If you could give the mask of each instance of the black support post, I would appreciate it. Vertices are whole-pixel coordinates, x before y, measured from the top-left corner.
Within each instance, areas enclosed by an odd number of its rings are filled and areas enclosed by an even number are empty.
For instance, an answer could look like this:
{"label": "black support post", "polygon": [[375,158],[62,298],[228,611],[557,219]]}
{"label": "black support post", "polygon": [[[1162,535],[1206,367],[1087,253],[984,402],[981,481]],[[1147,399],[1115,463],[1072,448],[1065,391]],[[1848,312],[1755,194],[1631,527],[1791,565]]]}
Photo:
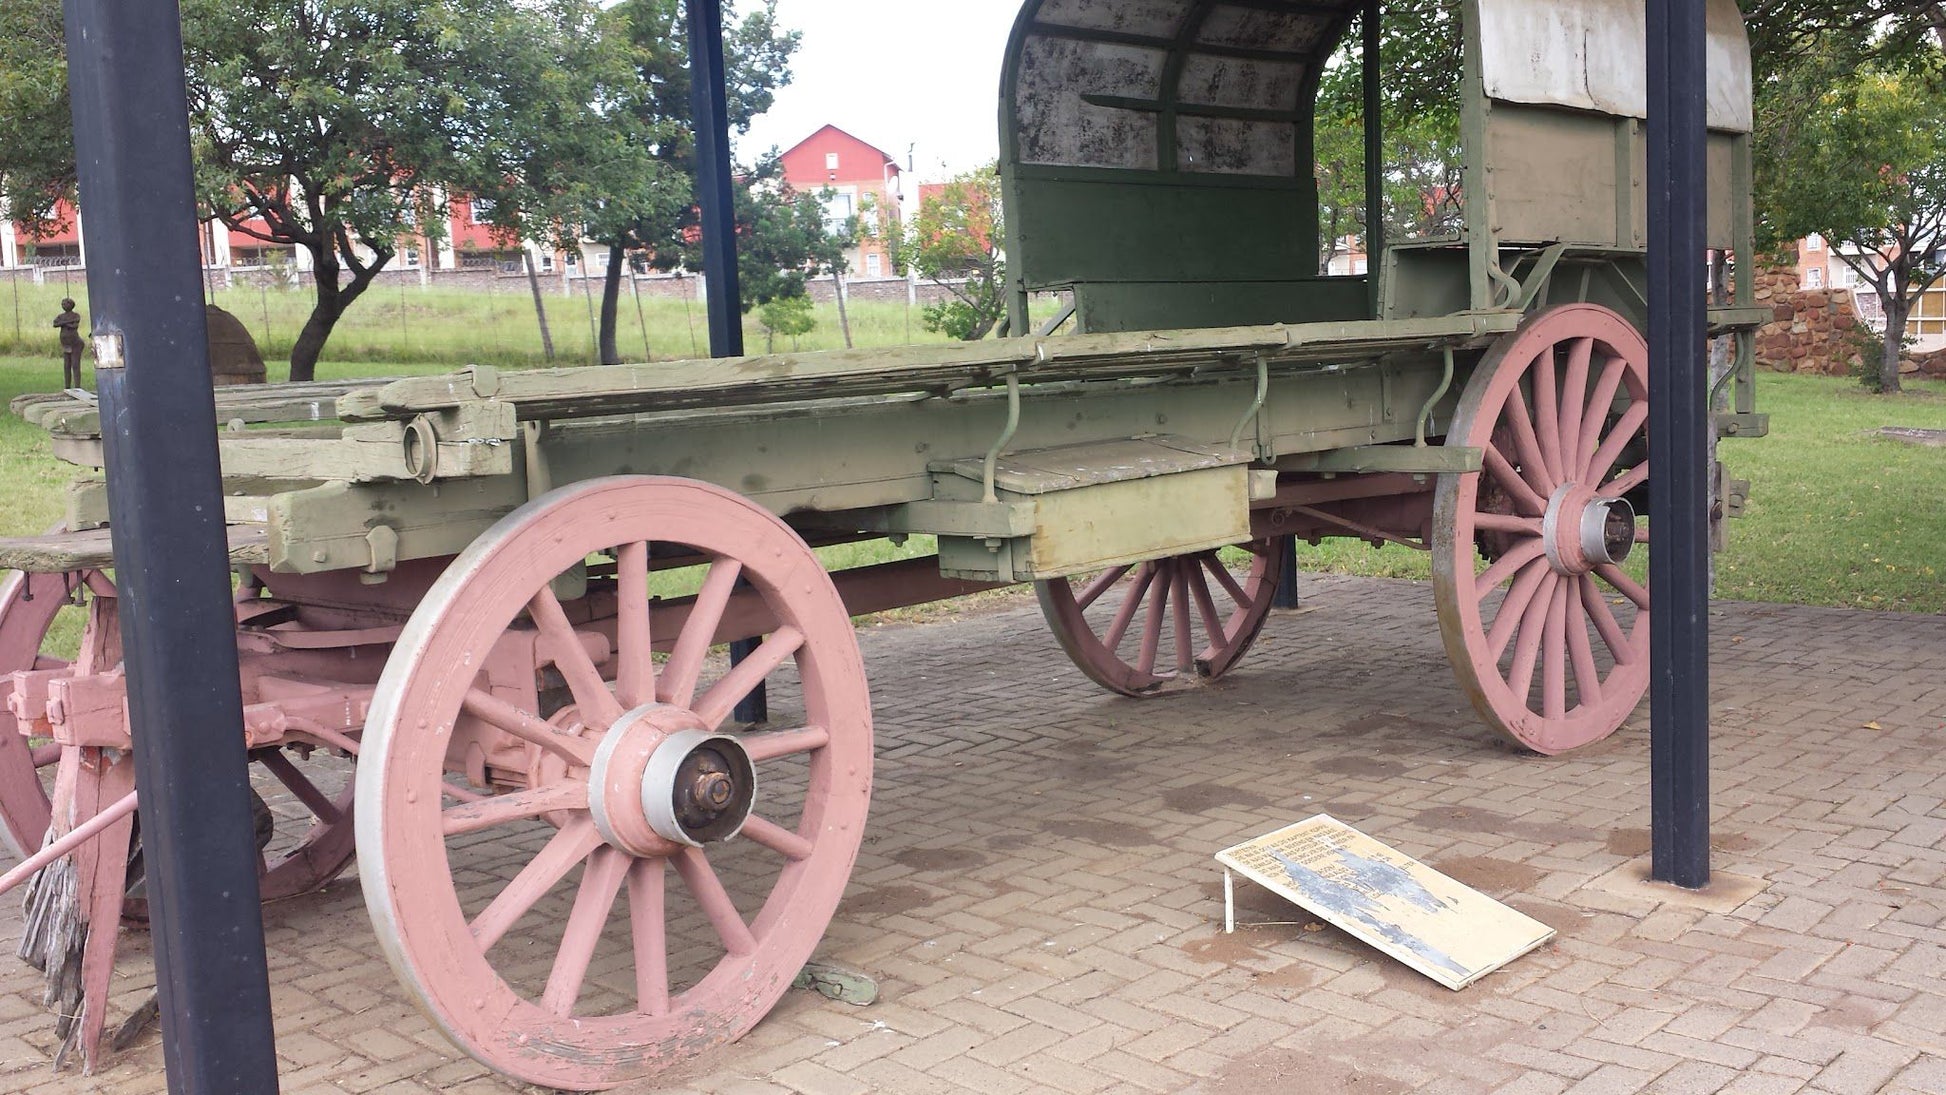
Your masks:
{"label": "black support post", "polygon": [[277,1084],[215,423],[200,270],[178,5],[177,0],[65,0],[65,26],[81,200],[88,222],[88,272],[111,521],[162,1027],[169,1090],[176,1094],[275,1093]]}
{"label": "black support post", "polygon": [[1369,308],[1373,318],[1379,318],[1379,264],[1384,249],[1385,233],[1384,210],[1384,174],[1382,103],[1382,18],[1380,0],[1366,0],[1362,15],[1364,147],[1366,194],[1366,250]]}
{"label": "black support post", "polygon": [[[710,350],[712,358],[736,357],[744,354],[741,298],[737,262],[733,184],[728,130],[726,81],[721,0],[686,0],[697,167],[697,185],[701,214]],[[743,723],[763,722],[767,717],[767,693],[761,682],[735,709],[732,717]],[[758,639],[732,641],[730,648],[731,664],[737,664],[760,644]]]}
{"label": "black support post", "polygon": [[1649,461],[1652,469],[1651,686],[1652,878],[1684,887],[1701,888],[1709,883],[1708,547],[1709,513],[1705,350],[1706,330],[1705,0],[1647,0],[1648,150],[1648,275],[1650,375]]}

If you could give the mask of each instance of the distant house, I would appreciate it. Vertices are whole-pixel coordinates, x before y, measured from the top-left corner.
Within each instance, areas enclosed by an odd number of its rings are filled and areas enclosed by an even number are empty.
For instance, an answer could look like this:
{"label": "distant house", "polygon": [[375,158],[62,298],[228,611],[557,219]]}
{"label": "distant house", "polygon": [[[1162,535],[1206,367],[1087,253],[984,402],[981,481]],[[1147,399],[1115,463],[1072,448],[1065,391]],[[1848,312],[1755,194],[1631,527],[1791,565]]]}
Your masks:
{"label": "distant house", "polygon": [[[1799,285],[1802,290],[1835,289],[1851,290],[1861,313],[1875,327],[1882,328],[1884,312],[1873,285],[1858,275],[1839,252],[1839,248],[1820,235],[1813,235],[1798,242],[1796,270]],[[1946,283],[1941,283],[1923,293],[1908,317],[1906,336],[1914,340],[1914,350],[1923,353],[1946,348]],[[1855,257],[1858,253],[1846,250]]]}
{"label": "distant house", "polygon": [[850,277],[876,278],[893,276],[891,227],[903,222],[903,180],[900,166],[889,154],[833,125],[826,125],[782,154],[783,178],[797,191],[811,193],[831,192],[825,202],[828,222],[837,227],[853,216],[861,216],[866,237],[850,253]]}
{"label": "distant house", "polygon": [[16,222],[10,217],[0,217],[0,268],[32,267],[78,267],[84,264],[85,244],[77,211],[67,201],[57,203],[50,224],[37,226]]}

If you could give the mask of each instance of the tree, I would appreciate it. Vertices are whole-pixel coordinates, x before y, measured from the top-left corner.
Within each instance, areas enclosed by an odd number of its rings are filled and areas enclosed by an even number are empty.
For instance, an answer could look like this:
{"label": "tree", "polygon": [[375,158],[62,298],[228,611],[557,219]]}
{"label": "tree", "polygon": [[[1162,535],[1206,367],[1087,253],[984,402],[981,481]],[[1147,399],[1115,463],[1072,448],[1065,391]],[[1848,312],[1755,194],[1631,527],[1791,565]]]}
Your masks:
{"label": "tree", "polygon": [[816,323],[809,296],[792,296],[772,300],[759,307],[758,314],[766,334],[766,353],[774,352],[776,336],[783,335],[790,338],[794,350],[799,337],[815,328]]}
{"label": "tree", "polygon": [[[610,258],[600,311],[600,350],[603,363],[619,362],[615,336],[622,272],[630,252],[644,252],[656,269],[671,270],[695,251],[689,245],[699,223],[691,81],[685,0],[623,0],[610,11],[609,36],[636,74],[633,90],[608,134],[629,133],[656,166],[627,187],[588,192],[573,211],[563,213],[562,222],[584,226],[589,237],[608,247]],[[725,54],[728,129],[739,136],[773,104],[776,91],[790,82],[789,61],[802,35],[778,28],[774,0],[764,0],[739,20],[726,11]],[[759,302],[746,298],[746,310]]]}
{"label": "tree", "polygon": [[1875,386],[1886,393],[1899,391],[1899,367],[1907,319],[1920,294],[1946,275],[1946,83],[1938,79],[1946,58],[1936,59],[1930,72],[1890,71],[1875,61],[1861,61],[1854,44],[1826,38],[1790,73],[1776,77],[1762,99],[1758,189],[1768,235],[1784,241],[1820,234],[1835,245],[1833,251],[1878,292],[1887,321]]}
{"label": "tree", "polygon": [[10,0],[0,7],[0,208],[32,228],[52,228],[58,201],[73,199],[75,188],[75,168],[70,135],[62,20],[57,3],[23,3]]}
{"label": "tree", "polygon": [[[597,10],[594,0],[182,0],[186,74],[199,197],[206,213],[245,237],[304,250],[311,258],[316,302],[291,352],[291,379],[309,380],[336,323],[393,258],[401,237],[436,234],[445,214],[443,194],[458,192],[517,204],[523,195],[513,184],[524,150],[546,139],[549,125],[595,102],[585,80]],[[73,157],[65,79],[53,80],[51,58],[61,57],[59,0],[6,0],[0,48],[0,87],[7,107],[0,128],[6,195],[30,216],[73,191]]]}
{"label": "tree", "polygon": [[925,307],[923,320],[927,329],[967,341],[980,340],[991,332],[1005,313],[1006,260],[1003,249],[1004,229],[1000,177],[994,165],[961,174],[944,184],[938,193],[924,202],[896,251],[899,270],[909,270],[948,291],[948,299]]}
{"label": "tree", "polygon": [[517,182],[525,148],[548,141],[553,126],[593,101],[583,73],[597,24],[593,0],[185,0],[183,6],[191,117],[202,200],[234,232],[307,251],[312,261],[316,303],[291,352],[291,380],[308,380],[336,322],[394,257],[398,239],[444,223],[443,191],[513,206],[525,196]]}

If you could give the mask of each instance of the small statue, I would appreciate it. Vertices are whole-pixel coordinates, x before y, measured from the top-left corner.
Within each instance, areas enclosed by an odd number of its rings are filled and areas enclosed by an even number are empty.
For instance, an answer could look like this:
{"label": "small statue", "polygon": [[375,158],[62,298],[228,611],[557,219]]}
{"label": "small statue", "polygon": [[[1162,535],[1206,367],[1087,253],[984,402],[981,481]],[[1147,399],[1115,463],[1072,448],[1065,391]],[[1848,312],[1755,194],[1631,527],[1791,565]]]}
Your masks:
{"label": "small statue", "polygon": [[60,302],[63,310],[53,321],[53,326],[59,329],[64,371],[63,389],[73,389],[82,387],[81,359],[86,345],[80,333],[81,317],[75,310],[75,300],[64,299]]}

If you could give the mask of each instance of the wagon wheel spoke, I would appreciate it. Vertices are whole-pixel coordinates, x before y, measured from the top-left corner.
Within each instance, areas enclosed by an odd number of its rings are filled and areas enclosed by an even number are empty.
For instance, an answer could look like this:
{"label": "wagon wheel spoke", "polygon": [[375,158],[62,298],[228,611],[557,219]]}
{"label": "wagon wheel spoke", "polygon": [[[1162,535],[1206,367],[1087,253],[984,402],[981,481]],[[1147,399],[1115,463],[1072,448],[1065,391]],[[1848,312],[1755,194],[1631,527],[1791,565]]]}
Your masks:
{"label": "wagon wheel spoke", "polygon": [[701,848],[685,847],[671,861],[701,909],[714,928],[729,954],[733,956],[747,955],[757,947],[757,941]]}
{"label": "wagon wheel spoke", "polygon": [[711,729],[716,729],[749,694],[772,672],[803,646],[804,634],[796,628],[786,624],[764,639],[760,645],[706,691],[693,708],[698,717]]}
{"label": "wagon wheel spoke", "polygon": [[1546,499],[1531,486],[1496,447],[1489,443],[1483,448],[1483,467],[1507,493],[1518,507],[1530,515],[1538,518],[1544,514],[1547,506]]}
{"label": "wagon wheel spoke", "polygon": [[1505,681],[1516,696],[1525,697],[1530,694],[1537,665],[1544,640],[1544,623],[1559,577],[1550,571],[1542,580],[1542,588],[1529,602],[1521,615],[1511,666]]}
{"label": "wagon wheel spoke", "polygon": [[1592,575],[1582,575],[1578,578],[1582,606],[1617,665],[1626,665],[1635,660],[1635,651],[1607,603],[1605,594]]}
{"label": "wagon wheel spoke", "polygon": [[808,858],[814,851],[814,844],[796,832],[782,827],[759,816],[752,814],[745,819],[740,835],[748,838],[758,844],[777,852],[793,862]]}
{"label": "wagon wheel spoke", "polygon": [[1512,429],[1516,453],[1520,461],[1520,472],[1515,473],[1523,486],[1542,497],[1551,492],[1558,483],[1552,464],[1546,456],[1528,406],[1517,390],[1507,402],[1507,420]]}
{"label": "wagon wheel spoke", "polygon": [[638,1008],[649,1016],[661,1016],[669,1013],[669,986],[665,918],[665,895],[666,861],[660,858],[636,860],[631,867],[627,877],[631,938],[636,978]]}
{"label": "wagon wheel spoke", "polygon": [[482,951],[490,950],[520,918],[576,866],[603,844],[603,839],[590,819],[584,816],[573,819],[553,836],[535,857],[529,861],[469,925],[472,936]]}
{"label": "wagon wheel spoke", "polygon": [[1207,642],[1205,657],[1222,644],[1227,636],[1224,620],[1218,613],[1202,566],[1188,568],[1191,593],[1204,629]]}
{"label": "wagon wheel spoke", "polygon": [[447,781],[442,783],[441,793],[445,796],[449,796],[463,803],[471,803],[483,801],[491,796],[478,793]]}
{"label": "wagon wheel spoke", "polygon": [[1171,619],[1173,624],[1177,672],[1186,674],[1193,670],[1196,651],[1192,644],[1192,632],[1193,620],[1190,612],[1188,575],[1192,567],[1180,566],[1174,568],[1170,593],[1171,607]]}
{"label": "wagon wheel spoke", "polygon": [[462,710],[513,736],[557,755],[573,765],[587,768],[592,762],[594,747],[586,740],[564,733],[558,728],[483,690],[471,689],[462,700]]}
{"label": "wagon wheel spoke", "polygon": [[1650,607],[1648,590],[1629,576],[1619,567],[1612,564],[1603,564],[1595,568],[1594,572],[1617,591],[1621,593],[1631,601],[1640,609],[1646,610]]}
{"label": "wagon wheel spoke", "polygon": [[1543,581],[1551,572],[1543,560],[1533,560],[1523,567],[1498,608],[1488,635],[1488,646],[1492,660],[1498,663],[1524,614]]}
{"label": "wagon wheel spoke", "polygon": [[622,709],[567,617],[563,607],[550,586],[542,585],[529,602],[528,611],[543,639],[545,654],[566,681],[585,723],[595,730],[604,730],[621,717]]}
{"label": "wagon wheel spoke", "polygon": [[1477,600],[1482,600],[1492,591],[1529,563],[1545,555],[1545,545],[1538,537],[1523,542],[1508,551],[1490,565],[1474,579],[1474,595]]}
{"label": "wagon wheel spoke", "polygon": [[1476,530],[1510,533],[1535,537],[1540,536],[1542,531],[1542,518],[1486,512],[1480,512],[1473,517]]}
{"label": "wagon wheel spoke", "polygon": [[1593,338],[1575,339],[1569,349],[1566,372],[1563,381],[1558,415],[1561,447],[1561,480],[1572,481],[1578,478],[1581,465],[1579,460],[1581,428],[1588,391],[1589,370],[1594,347]]}
{"label": "wagon wheel spoke", "polygon": [[522,791],[490,796],[480,796],[476,800],[442,810],[442,827],[444,835],[451,837],[559,811],[588,809],[588,787],[583,780],[565,780]]}
{"label": "wagon wheel spoke", "polygon": [[[1635,489],[1647,481],[1649,474],[1649,462],[1645,459],[1634,467],[1606,483],[1597,491],[1600,496],[1610,498],[1620,497]],[[1646,528],[1637,528],[1638,542],[1646,542]]]}
{"label": "wagon wheel spoke", "polygon": [[610,911],[619,893],[630,863],[630,857],[611,847],[596,850],[587,860],[542,997],[542,1006],[556,1015],[566,1017],[571,1014]]}
{"label": "wagon wheel spoke", "polygon": [[1603,440],[1590,460],[1585,479],[1589,482],[1603,482],[1628,445],[1647,421],[1648,407],[1647,402],[1638,400],[1632,403],[1623,413],[1612,430]]}
{"label": "wagon wheel spoke", "polygon": [[1601,699],[1601,676],[1595,660],[1588,633],[1589,615],[1583,601],[1580,583],[1576,581],[1573,595],[1567,598],[1566,638],[1575,680],[1578,701],[1582,704],[1598,704]]}
{"label": "wagon wheel spoke", "polygon": [[1627,363],[1622,357],[1609,355],[1606,359],[1583,416],[1579,433],[1580,445],[1575,460],[1575,474],[1578,479],[1588,479],[1588,467],[1601,440],[1601,431],[1624,376]]}
{"label": "wagon wheel spoke", "polygon": [[1552,584],[1550,600],[1542,631],[1542,712],[1548,719],[1558,719],[1566,714],[1566,694],[1565,637],[1567,614],[1567,590],[1565,582],[1558,580]]}
{"label": "wagon wheel spoke", "polygon": [[1076,597],[1077,606],[1084,611],[1090,607],[1109,589],[1110,589],[1132,570],[1132,564],[1111,568],[1091,580]]}
{"label": "wagon wheel spoke", "polygon": [[[1558,416],[1558,398],[1555,353],[1551,348],[1539,355],[1530,371],[1533,405],[1539,415],[1535,424],[1542,458],[1552,483],[1557,484],[1563,480],[1565,468]],[[1508,404],[1517,421],[1526,411],[1516,391]]]}
{"label": "wagon wheel spoke", "polygon": [[1248,608],[1253,606],[1253,599],[1237,581],[1227,568],[1223,566],[1214,553],[1200,557],[1201,564],[1226,592],[1238,608]]}
{"label": "wagon wheel spoke", "polygon": [[830,737],[828,730],[822,727],[811,726],[791,730],[773,731],[743,735],[738,740],[754,764],[785,756],[814,751],[828,744]]}
{"label": "wagon wheel spoke", "polygon": [[664,667],[658,687],[658,697],[664,702],[679,707],[690,707],[705,656],[712,645],[742,570],[742,564],[735,559],[719,558],[713,562],[695,599],[690,613]]}
{"label": "wagon wheel spoke", "polygon": [[655,697],[655,671],[651,655],[652,625],[648,578],[649,551],[646,543],[625,544],[617,550],[617,671],[616,689],[622,704],[631,709],[653,701]]}
{"label": "wagon wheel spoke", "polygon": [[1157,571],[1156,564],[1145,562],[1138,568],[1132,585],[1102,638],[1102,644],[1111,653],[1118,650],[1127,631],[1154,581]]}
{"label": "wagon wheel spoke", "polygon": [[1156,580],[1150,583],[1148,601],[1136,664],[1138,672],[1144,675],[1153,674],[1160,645],[1162,628],[1172,585],[1174,568],[1170,559],[1157,563]]}
{"label": "wagon wheel spoke", "polygon": [[282,753],[281,748],[262,752],[256,759],[306,807],[320,821],[326,824],[335,824],[343,820],[343,811]]}

